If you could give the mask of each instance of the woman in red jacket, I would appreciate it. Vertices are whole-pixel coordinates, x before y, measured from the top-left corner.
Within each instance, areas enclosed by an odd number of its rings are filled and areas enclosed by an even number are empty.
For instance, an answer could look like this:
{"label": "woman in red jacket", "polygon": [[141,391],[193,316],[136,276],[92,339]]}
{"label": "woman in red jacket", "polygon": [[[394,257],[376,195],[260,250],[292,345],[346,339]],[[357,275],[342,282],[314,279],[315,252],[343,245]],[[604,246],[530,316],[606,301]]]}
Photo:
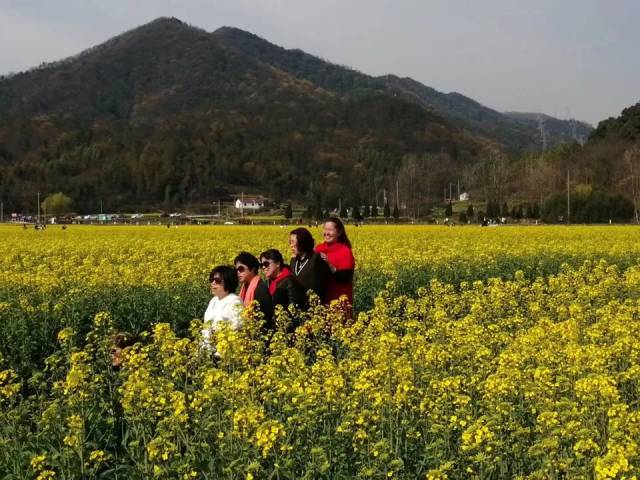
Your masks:
{"label": "woman in red jacket", "polygon": [[351,315],[351,307],[353,304],[353,277],[355,266],[355,260],[352,253],[351,244],[348,238],[342,221],[336,217],[330,217],[324,222],[323,233],[324,242],[316,246],[315,250],[327,263],[331,271],[331,274],[326,287],[324,303],[329,303],[345,295],[349,306],[346,312],[350,318]]}

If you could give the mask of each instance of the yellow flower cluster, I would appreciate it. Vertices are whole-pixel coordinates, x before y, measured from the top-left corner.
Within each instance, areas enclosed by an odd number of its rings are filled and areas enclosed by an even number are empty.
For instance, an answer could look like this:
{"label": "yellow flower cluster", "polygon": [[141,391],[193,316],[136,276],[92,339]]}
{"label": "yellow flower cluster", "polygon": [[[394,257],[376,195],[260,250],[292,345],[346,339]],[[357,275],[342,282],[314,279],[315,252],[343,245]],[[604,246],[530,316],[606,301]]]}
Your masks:
{"label": "yellow flower cluster", "polygon": [[[10,339],[27,339],[26,331],[58,343],[46,360],[39,361],[33,342],[5,342],[0,377],[0,399],[6,402],[0,415],[0,469],[18,478],[89,478],[118,470],[133,478],[332,478],[473,479],[498,478],[633,479],[640,475],[640,252],[633,227],[497,229],[422,227],[349,229],[358,263],[355,295],[372,300],[349,325],[337,321],[341,311],[316,305],[299,317],[305,323],[292,333],[287,328],[291,312],[280,312],[276,333],[265,337],[255,316],[247,314],[241,331],[223,329],[212,336],[218,356],[201,347],[201,315],[207,302],[206,273],[216,263],[229,263],[240,248],[256,252],[273,245],[286,252],[286,232],[278,228],[76,228],[35,232],[0,228],[0,233],[12,246],[0,261],[0,326]],[[140,330],[137,343],[124,349],[121,366],[113,367],[109,353],[115,329]]]}

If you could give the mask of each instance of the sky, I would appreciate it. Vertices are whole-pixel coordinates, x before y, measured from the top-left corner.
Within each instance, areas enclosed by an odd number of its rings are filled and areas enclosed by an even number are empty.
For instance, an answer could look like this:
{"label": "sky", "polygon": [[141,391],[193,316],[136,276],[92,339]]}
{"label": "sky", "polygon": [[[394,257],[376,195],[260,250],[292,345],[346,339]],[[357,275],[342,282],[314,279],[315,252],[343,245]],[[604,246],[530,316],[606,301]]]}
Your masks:
{"label": "sky", "polygon": [[65,58],[161,16],[172,16],[210,32],[224,25],[242,28],[285,48],[298,48],[336,64],[345,65],[370,75],[394,74],[409,77],[443,92],[458,92],[499,111],[542,112],[562,119],[575,118],[596,125],[600,120],[619,115],[622,109],[640,101],[640,55],[639,0],[246,0],[0,0],[0,74],[22,71],[40,64]]}

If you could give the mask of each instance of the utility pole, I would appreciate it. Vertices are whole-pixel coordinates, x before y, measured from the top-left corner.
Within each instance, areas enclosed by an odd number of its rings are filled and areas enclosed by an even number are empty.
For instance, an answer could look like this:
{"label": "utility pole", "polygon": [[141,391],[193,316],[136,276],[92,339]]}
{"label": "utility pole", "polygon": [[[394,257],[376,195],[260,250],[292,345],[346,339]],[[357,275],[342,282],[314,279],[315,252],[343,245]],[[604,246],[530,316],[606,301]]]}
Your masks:
{"label": "utility pole", "polygon": [[396,204],[398,207],[398,211],[400,210],[399,199],[399,182],[397,177],[396,182]]}
{"label": "utility pole", "polygon": [[457,194],[459,200],[460,197],[460,182],[458,178],[457,183]]}
{"label": "utility pole", "polygon": [[218,202],[218,217],[221,217],[221,203],[219,199]]}
{"label": "utility pole", "polygon": [[541,137],[542,149],[542,154],[543,158],[546,151],[547,147],[547,142],[545,126],[544,120],[541,114],[538,118],[538,124],[540,132]]}
{"label": "utility pole", "polygon": [[567,223],[570,223],[570,171],[571,170],[567,169]]}
{"label": "utility pole", "polygon": [[35,223],[39,224],[40,222],[40,192],[38,192],[37,195],[37,222]]}
{"label": "utility pole", "polygon": [[3,203],[4,202],[0,201],[0,223],[4,223],[3,212]]}

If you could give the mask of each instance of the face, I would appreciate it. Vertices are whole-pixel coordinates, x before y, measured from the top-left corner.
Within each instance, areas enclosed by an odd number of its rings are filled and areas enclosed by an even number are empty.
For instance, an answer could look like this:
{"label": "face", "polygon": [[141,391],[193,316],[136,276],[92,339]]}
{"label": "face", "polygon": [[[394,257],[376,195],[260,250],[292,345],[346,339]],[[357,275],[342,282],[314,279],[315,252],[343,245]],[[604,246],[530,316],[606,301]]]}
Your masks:
{"label": "face", "polygon": [[123,361],[123,348],[113,346],[111,350],[111,362],[112,366],[116,368],[120,367]]}
{"label": "face", "polygon": [[212,295],[222,299],[227,293],[224,288],[224,282],[220,274],[216,273],[213,278],[210,284],[210,290]]}
{"label": "face", "polygon": [[289,239],[289,243],[291,251],[293,255],[294,256],[298,255],[301,253],[298,247],[298,242],[297,237],[295,234],[291,234]]}
{"label": "face", "polygon": [[235,264],[237,276],[240,283],[247,283],[251,281],[255,275],[247,266],[239,262]]}
{"label": "face", "polygon": [[336,225],[332,222],[325,222],[323,230],[323,237],[325,242],[331,244],[336,242],[338,238],[339,231]]}
{"label": "face", "polygon": [[280,268],[279,264],[271,260],[266,259],[262,258],[260,262],[266,277],[270,280],[274,280],[278,276],[280,272]]}

